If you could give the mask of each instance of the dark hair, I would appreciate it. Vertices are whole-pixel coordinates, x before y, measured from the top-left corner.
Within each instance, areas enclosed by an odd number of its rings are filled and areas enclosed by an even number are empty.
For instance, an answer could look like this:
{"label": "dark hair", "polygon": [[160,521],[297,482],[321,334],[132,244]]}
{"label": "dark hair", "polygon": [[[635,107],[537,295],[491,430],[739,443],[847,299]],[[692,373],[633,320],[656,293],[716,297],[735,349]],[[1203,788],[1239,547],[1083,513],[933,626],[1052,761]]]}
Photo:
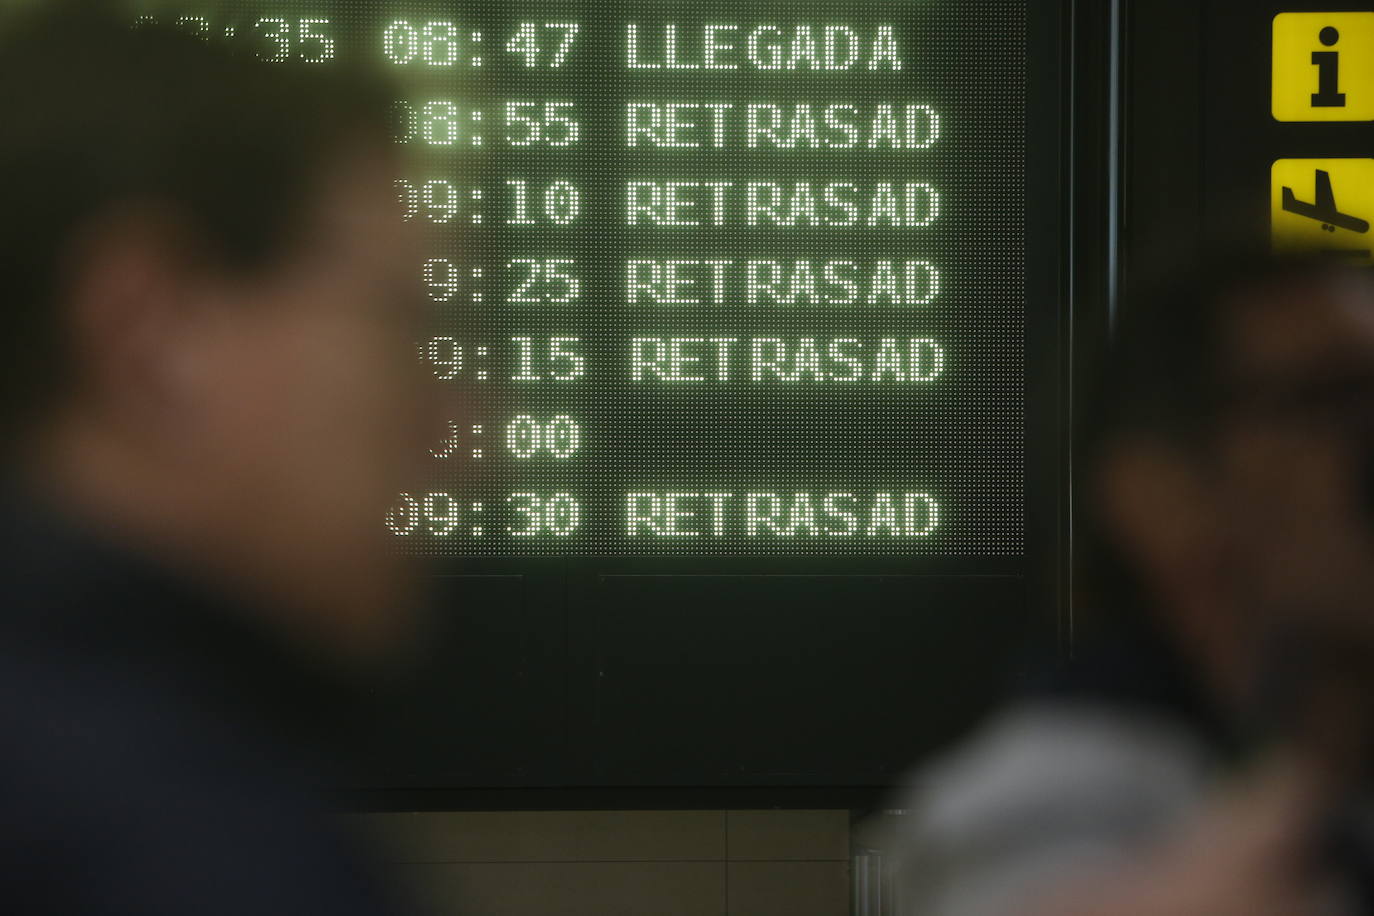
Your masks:
{"label": "dark hair", "polygon": [[[1227,248],[1193,256],[1186,264],[1160,269],[1133,286],[1119,303],[1120,322],[1091,399],[1092,405],[1078,431],[1077,456],[1090,475],[1079,482],[1088,485],[1110,449],[1125,439],[1136,437],[1160,441],[1205,462],[1213,433],[1244,380],[1235,377],[1232,344],[1236,319],[1248,309],[1276,301],[1276,296],[1323,287],[1337,277],[1351,276],[1368,285],[1368,273],[1326,258],[1304,255],[1276,255],[1249,248]],[[1080,605],[1092,619],[1089,631],[1146,627],[1144,583],[1117,547],[1089,492],[1086,509],[1079,521]]]}
{"label": "dark hair", "polygon": [[258,61],[253,51],[222,40],[206,41],[184,32],[91,8],[95,4],[53,1],[7,22],[0,37],[0,292],[7,302],[3,354],[7,374],[0,400],[0,430],[9,439],[20,425],[52,402],[69,370],[59,303],[62,265],[74,235],[94,217],[126,201],[170,207],[209,252],[237,270],[264,267],[288,245],[318,187],[317,175],[347,148],[366,138],[386,142],[392,95],[372,74],[340,67]]}

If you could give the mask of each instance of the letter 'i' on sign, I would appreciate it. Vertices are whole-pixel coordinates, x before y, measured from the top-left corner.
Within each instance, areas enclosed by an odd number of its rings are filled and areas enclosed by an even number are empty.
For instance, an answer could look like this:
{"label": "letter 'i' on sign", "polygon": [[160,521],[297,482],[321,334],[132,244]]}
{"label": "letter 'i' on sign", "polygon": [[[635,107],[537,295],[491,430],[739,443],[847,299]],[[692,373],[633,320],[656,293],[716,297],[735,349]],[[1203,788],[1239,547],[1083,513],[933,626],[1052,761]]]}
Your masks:
{"label": "letter 'i' on sign", "polygon": [[1271,224],[1273,244],[1276,250],[1318,252],[1354,264],[1373,263],[1374,236],[1370,226],[1374,221],[1374,159],[1351,159],[1280,159],[1273,164],[1271,176]]}
{"label": "letter 'i' on sign", "polygon": [[1275,120],[1294,122],[1331,121],[1374,121],[1374,12],[1348,13],[1281,13],[1273,20],[1272,113]]}

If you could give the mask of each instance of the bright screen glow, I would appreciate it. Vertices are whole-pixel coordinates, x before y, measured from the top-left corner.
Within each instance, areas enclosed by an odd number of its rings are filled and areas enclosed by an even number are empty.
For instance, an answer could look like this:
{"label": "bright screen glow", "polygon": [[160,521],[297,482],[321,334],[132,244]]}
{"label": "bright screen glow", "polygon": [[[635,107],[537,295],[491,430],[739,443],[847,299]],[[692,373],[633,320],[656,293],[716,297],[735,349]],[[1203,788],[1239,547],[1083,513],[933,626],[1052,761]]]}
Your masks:
{"label": "bright screen glow", "polygon": [[288,0],[229,4],[225,14],[157,14],[209,38],[251,31],[263,57],[329,66],[352,56],[388,68],[404,88],[395,102],[395,137],[412,165],[394,181],[405,219],[423,224],[428,249],[414,267],[436,313],[435,333],[415,348],[437,385],[458,387],[471,406],[432,447],[434,488],[400,495],[384,523],[404,550],[430,555],[855,554],[961,557],[1020,556],[1025,548],[1027,10],[1025,0],[878,0],[849,4],[804,0],[668,4],[655,0],[498,3]]}

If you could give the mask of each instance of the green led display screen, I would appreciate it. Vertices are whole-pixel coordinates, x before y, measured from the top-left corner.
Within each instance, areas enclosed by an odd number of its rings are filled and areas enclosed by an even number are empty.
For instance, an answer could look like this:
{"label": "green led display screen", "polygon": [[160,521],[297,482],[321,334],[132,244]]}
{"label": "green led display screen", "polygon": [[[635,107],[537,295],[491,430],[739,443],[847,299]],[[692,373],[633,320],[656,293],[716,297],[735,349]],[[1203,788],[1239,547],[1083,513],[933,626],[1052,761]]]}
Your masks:
{"label": "green led display screen", "polygon": [[435,312],[433,335],[416,342],[416,358],[466,405],[432,449],[431,487],[400,495],[384,523],[404,551],[433,556],[603,555],[1020,557],[1026,552],[1028,17],[1027,0],[879,0],[845,5],[828,2],[464,2],[304,0],[153,12],[209,37],[249,33],[262,57],[332,66],[352,57],[388,69],[398,84],[393,135],[408,163],[394,182],[403,217],[422,226],[426,248],[414,267]]}

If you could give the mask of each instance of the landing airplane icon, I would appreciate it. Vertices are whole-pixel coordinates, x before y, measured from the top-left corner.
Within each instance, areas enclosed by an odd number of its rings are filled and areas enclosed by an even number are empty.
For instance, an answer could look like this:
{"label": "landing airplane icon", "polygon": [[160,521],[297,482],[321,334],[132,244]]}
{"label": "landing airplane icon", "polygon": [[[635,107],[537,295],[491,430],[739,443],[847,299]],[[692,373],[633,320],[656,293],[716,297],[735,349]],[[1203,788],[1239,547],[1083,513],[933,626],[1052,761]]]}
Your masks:
{"label": "landing airplane icon", "polygon": [[1287,212],[1322,223],[1322,229],[1328,232],[1334,232],[1338,228],[1361,234],[1369,232],[1371,227],[1369,222],[1354,216],[1341,213],[1337,208],[1329,171],[1316,170],[1316,203],[1298,201],[1292,188],[1286,186],[1282,188],[1283,198],[1282,209]]}

